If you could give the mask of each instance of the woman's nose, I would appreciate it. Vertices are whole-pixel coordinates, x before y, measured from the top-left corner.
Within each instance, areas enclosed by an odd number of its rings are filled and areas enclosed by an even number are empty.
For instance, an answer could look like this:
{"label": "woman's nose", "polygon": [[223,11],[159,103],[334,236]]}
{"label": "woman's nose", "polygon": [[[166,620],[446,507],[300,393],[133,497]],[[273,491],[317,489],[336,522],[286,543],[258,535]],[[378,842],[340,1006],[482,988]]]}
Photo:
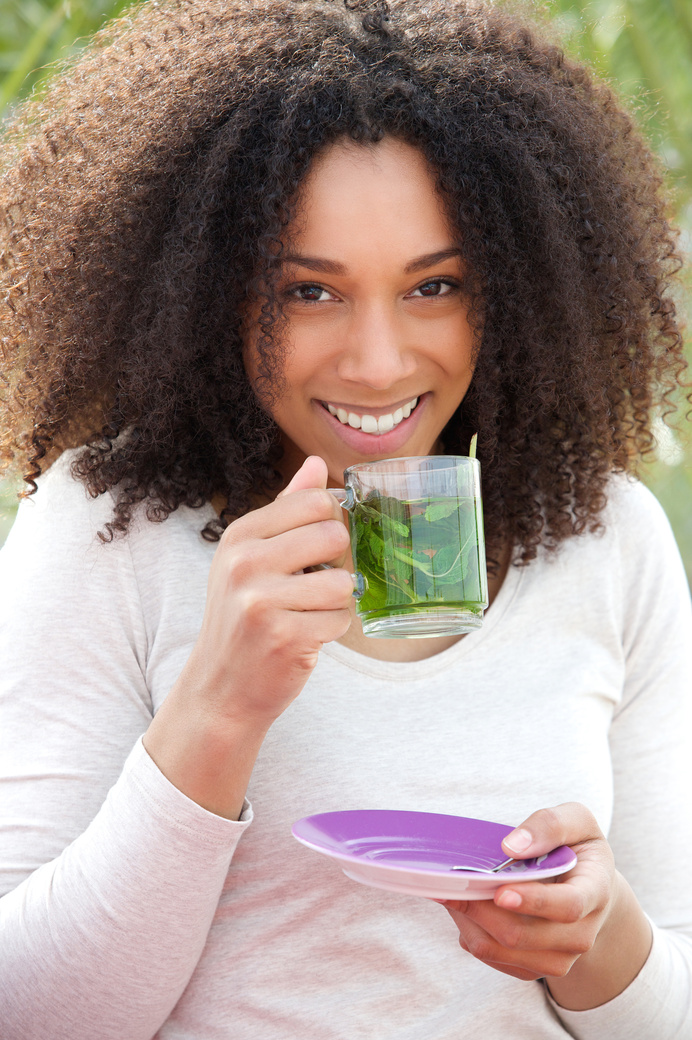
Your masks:
{"label": "woman's nose", "polygon": [[344,334],[338,365],[338,374],[344,381],[357,383],[382,390],[392,387],[410,377],[416,370],[416,354],[414,346],[407,335],[405,324],[398,315],[383,307],[372,307],[354,316]]}

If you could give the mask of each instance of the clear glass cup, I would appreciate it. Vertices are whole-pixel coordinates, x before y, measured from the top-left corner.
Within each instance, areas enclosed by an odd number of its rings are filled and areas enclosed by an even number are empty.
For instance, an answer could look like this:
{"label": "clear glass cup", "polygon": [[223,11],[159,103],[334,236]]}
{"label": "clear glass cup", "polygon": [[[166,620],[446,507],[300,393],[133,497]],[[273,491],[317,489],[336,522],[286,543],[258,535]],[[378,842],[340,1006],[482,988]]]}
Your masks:
{"label": "clear glass cup", "polygon": [[426,637],[466,633],[481,626],[488,599],[479,460],[463,456],[425,456],[391,459],[351,467],[344,472],[344,489],[329,489],[348,512],[352,552],[356,576],[356,610],[366,635],[379,638]]}

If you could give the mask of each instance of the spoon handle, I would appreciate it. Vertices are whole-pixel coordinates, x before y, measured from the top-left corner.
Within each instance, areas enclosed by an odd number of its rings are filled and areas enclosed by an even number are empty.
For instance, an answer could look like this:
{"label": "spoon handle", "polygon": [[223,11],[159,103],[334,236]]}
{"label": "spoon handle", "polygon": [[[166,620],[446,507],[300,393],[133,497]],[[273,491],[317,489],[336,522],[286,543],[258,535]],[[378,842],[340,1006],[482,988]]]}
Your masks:
{"label": "spoon handle", "polygon": [[449,869],[453,870],[461,870],[489,874],[498,873],[516,861],[512,856],[496,866],[491,868],[476,867],[464,865],[454,866]]}

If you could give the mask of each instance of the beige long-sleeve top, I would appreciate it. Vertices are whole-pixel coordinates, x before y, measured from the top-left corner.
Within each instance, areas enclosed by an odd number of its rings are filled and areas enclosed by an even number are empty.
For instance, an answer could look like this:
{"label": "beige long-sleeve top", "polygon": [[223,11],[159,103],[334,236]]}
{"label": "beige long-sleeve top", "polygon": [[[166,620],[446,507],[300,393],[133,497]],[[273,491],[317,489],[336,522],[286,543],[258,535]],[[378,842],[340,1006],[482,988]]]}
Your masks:
{"label": "beige long-sleeve top", "polygon": [[[181,508],[161,525],[139,518],[128,537],[105,546],[95,537],[113,509],[108,494],[92,501],[70,475],[67,455],[42,478],[36,498],[24,503],[0,559],[0,1035],[7,1040],[466,1040],[690,1040],[692,1036],[692,658],[692,613],[681,563],[667,522],[654,498],[640,484],[613,480],[604,533],[573,538],[554,556],[511,570],[482,627],[439,655],[413,664],[382,662],[329,643],[303,692],[271,729],[258,758],[241,822],[220,819],[189,800],[160,774],[138,739],[180,672],[199,631],[213,546],[198,534],[212,511]],[[453,813],[516,824],[536,809],[569,800],[587,804],[609,836],[618,863],[654,924],[653,951],[638,978],[615,1001],[587,1012],[566,1012],[551,1003],[542,984],[520,982],[485,966],[460,949],[453,921],[435,902],[358,886],[329,861],[293,840],[291,822],[310,813],[351,808],[391,808]]]}

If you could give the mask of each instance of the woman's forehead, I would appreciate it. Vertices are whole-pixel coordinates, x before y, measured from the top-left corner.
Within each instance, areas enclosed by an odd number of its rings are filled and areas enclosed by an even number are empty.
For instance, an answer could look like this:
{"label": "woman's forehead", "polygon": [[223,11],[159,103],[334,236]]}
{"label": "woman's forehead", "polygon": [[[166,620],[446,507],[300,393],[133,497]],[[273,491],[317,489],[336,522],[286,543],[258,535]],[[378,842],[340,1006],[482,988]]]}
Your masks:
{"label": "woman's forehead", "polygon": [[288,232],[289,251],[317,248],[329,255],[330,243],[362,239],[366,242],[384,235],[391,248],[398,244],[415,255],[447,249],[453,236],[441,197],[437,191],[435,174],[421,151],[412,145],[392,137],[386,137],[374,144],[360,144],[346,140],[335,142],[319,154],[301,186],[293,220]]}

